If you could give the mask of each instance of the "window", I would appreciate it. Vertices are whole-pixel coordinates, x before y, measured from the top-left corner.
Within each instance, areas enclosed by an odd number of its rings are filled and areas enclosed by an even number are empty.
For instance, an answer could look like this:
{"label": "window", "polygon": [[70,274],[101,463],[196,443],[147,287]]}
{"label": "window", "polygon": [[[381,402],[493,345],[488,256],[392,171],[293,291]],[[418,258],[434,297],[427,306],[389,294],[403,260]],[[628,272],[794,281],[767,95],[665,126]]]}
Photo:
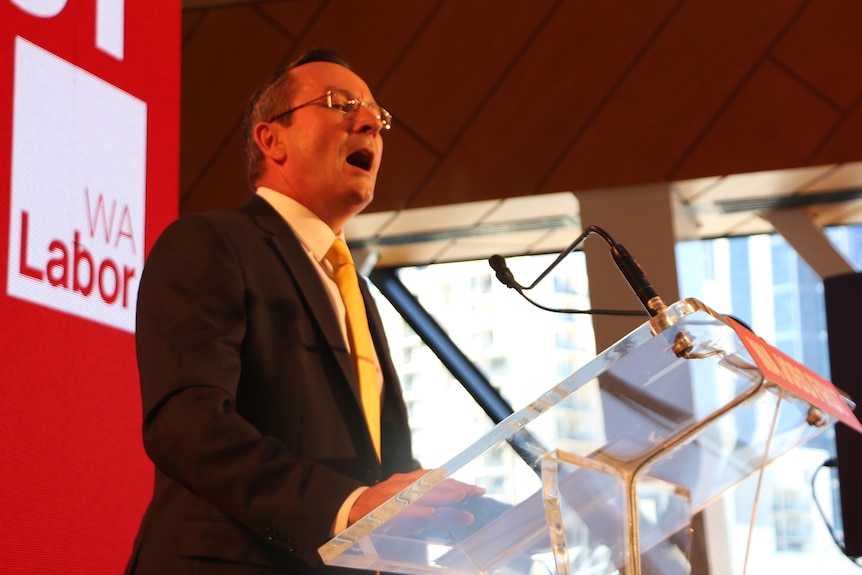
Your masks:
{"label": "window", "polygon": [[471,291],[482,293],[488,293],[491,291],[492,283],[492,278],[490,274],[485,274],[478,276],[472,277],[470,281],[470,287]]}

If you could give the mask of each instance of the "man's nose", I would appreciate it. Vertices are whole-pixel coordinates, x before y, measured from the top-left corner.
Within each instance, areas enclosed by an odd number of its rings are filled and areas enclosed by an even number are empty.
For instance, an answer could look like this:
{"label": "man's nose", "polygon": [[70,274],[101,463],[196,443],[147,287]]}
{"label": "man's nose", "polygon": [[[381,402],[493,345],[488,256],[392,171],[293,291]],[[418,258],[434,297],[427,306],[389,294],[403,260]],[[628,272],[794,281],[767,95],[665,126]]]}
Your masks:
{"label": "man's nose", "polygon": [[374,132],[375,134],[381,131],[383,127],[383,123],[377,111],[373,108],[364,105],[360,105],[354,121],[355,129],[360,132]]}

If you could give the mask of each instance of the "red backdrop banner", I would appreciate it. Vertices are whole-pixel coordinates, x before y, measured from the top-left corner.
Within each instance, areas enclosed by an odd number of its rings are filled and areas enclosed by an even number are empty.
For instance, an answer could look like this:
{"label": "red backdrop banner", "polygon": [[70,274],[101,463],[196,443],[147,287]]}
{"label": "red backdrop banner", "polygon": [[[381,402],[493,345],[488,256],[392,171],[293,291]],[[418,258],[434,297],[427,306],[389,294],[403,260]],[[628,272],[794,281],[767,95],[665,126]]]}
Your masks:
{"label": "red backdrop banner", "polygon": [[147,251],[162,229],[178,214],[178,185],[181,4],[178,0],[10,0],[0,4],[0,264],[0,350],[0,390],[5,408],[0,416],[0,572],[7,574],[59,573],[121,573],[152,487],[152,468],[141,447],[141,410],[134,350],[134,318],[137,287]]}

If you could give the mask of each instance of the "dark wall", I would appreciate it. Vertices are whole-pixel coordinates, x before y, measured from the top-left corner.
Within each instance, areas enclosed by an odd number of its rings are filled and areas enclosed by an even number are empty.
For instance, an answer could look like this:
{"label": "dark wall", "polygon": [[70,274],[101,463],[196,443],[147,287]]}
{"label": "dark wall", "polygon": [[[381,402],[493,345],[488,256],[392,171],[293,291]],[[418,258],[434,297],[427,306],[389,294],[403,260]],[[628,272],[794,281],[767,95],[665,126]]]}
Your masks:
{"label": "dark wall", "polygon": [[[827,278],[824,282],[832,382],[839,388],[850,395],[857,404],[862,404],[862,380],[859,353],[862,348],[862,274],[855,273]],[[836,428],[836,438],[838,457],[839,480],[841,487],[841,502],[846,554],[853,556],[862,556],[862,491],[859,487],[862,483],[862,435],[840,422]]]}

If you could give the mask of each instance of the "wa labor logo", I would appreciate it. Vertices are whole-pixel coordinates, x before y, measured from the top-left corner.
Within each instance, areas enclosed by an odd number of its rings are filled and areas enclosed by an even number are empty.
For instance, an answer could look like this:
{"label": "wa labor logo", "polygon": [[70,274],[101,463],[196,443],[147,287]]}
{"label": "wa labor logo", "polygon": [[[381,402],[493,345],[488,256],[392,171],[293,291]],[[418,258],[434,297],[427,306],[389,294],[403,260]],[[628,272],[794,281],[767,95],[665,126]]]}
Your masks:
{"label": "wa labor logo", "polygon": [[16,39],[13,122],[10,228],[7,295],[133,333],[137,288],[144,262],[145,190],[147,122],[146,103],[20,37]]}

